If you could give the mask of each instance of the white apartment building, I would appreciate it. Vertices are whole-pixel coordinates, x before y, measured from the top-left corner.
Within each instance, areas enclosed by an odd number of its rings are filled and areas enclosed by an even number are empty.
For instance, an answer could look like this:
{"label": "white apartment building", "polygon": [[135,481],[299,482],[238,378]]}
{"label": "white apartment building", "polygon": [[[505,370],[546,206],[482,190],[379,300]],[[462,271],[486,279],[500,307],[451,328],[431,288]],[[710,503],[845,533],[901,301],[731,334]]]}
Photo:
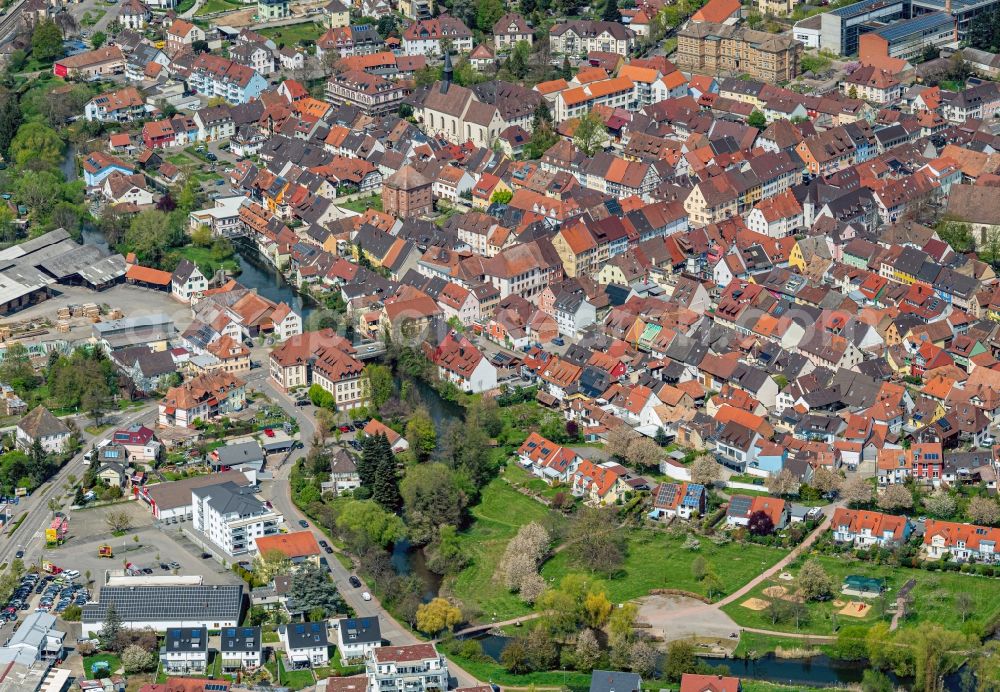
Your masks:
{"label": "white apartment building", "polygon": [[449,678],[447,663],[444,657],[438,653],[433,643],[405,646],[396,646],[373,648],[366,657],[366,671],[369,681],[368,692],[426,692],[430,690],[447,690]]}
{"label": "white apartment building", "polygon": [[203,533],[208,539],[228,556],[256,553],[256,537],[278,534],[284,517],[266,506],[255,497],[252,490],[228,481],[224,483],[192,490],[192,517],[195,528]]}

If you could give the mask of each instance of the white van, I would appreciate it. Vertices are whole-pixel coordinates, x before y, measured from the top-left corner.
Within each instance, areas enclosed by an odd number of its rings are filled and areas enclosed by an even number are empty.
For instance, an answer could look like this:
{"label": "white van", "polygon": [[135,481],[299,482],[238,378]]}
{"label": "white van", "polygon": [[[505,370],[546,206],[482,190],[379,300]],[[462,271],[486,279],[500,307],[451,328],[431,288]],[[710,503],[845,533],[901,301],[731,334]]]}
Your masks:
{"label": "white van", "polygon": [[64,570],[63,574],[67,579],[73,580],[77,579],[80,575],[80,571],[73,569],[69,570]]}

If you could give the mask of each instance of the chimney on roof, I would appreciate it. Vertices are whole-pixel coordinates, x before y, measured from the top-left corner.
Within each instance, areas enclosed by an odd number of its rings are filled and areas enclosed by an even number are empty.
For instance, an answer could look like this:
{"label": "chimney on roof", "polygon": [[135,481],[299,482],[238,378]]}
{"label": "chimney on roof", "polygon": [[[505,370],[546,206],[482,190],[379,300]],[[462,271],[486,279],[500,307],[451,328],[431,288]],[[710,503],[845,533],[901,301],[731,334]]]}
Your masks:
{"label": "chimney on roof", "polygon": [[441,83],[440,91],[443,95],[447,93],[453,76],[453,71],[452,62],[450,56],[450,51],[445,53],[444,59],[443,76]]}

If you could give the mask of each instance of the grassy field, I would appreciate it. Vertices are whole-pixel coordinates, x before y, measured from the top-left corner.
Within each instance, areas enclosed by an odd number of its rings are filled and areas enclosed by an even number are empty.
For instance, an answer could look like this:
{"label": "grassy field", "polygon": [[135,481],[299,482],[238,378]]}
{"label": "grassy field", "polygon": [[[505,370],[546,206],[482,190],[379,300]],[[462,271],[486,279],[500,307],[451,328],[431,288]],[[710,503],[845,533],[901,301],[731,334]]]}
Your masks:
{"label": "grassy field", "polygon": [[300,43],[304,41],[315,41],[324,33],[324,29],[319,25],[313,22],[305,22],[305,23],[276,27],[272,27],[259,30],[258,33],[272,39],[277,43],[288,46]]}
{"label": "grassy field", "polygon": [[535,686],[546,687],[557,687],[588,688],[590,684],[591,674],[569,671],[554,671],[536,672],[523,675],[510,674],[503,666],[489,659],[483,660],[471,660],[451,653],[457,649],[454,641],[442,643],[440,647],[448,659],[452,659],[461,667],[479,680],[487,680],[496,684],[523,687]]}
{"label": "grassy field", "polygon": [[93,26],[97,24],[100,19],[104,17],[107,11],[98,8],[94,10],[89,10],[85,12],[81,20],[81,24],[85,26]]}
{"label": "grassy field", "polygon": [[518,487],[523,487],[544,497],[551,498],[555,495],[561,492],[569,494],[571,488],[557,486],[555,487],[551,486],[541,479],[527,471],[522,467],[516,463],[510,463],[505,467],[504,476],[508,482]]}
{"label": "grassy field", "polygon": [[369,197],[346,202],[339,202],[338,206],[363,214],[367,209],[371,208],[382,212],[382,200],[380,196],[374,195]]}
{"label": "grassy field", "polygon": [[228,0],[206,0],[202,6],[196,11],[195,16],[200,16],[244,8],[241,3],[231,2]]}
{"label": "grassy field", "polygon": [[121,669],[121,664],[120,660],[116,655],[108,653],[103,653],[90,656],[84,657],[84,669],[86,678],[91,679],[101,676],[95,676],[92,672],[92,665],[99,662],[108,662],[111,674]]}
{"label": "grassy field", "polygon": [[503,586],[494,582],[493,575],[509,540],[514,536],[522,525],[542,519],[548,511],[542,504],[517,492],[501,479],[495,479],[483,489],[481,503],[470,510],[476,521],[461,536],[463,549],[472,559],[472,563],[447,583],[451,593],[469,606],[478,606],[484,618],[489,619],[495,612],[498,620],[528,614],[532,610],[514,594],[509,593]]}
{"label": "grassy field", "polygon": [[[731,543],[719,547],[703,537],[699,551],[685,550],[683,537],[671,535],[665,532],[643,529],[631,529],[628,536],[628,554],[620,574],[613,579],[605,579],[609,598],[614,602],[620,602],[648,595],[651,589],[666,588],[678,589],[706,595],[706,588],[691,575],[691,564],[699,555],[712,567],[721,580],[725,594],[732,592],[781,559],[787,553],[783,549]],[[579,571],[570,564],[573,550],[566,550],[556,555],[543,566],[542,575],[557,581],[566,573]]]}
{"label": "grassy field", "polygon": [[238,261],[234,258],[227,259],[220,262],[214,259],[209,248],[191,246],[187,246],[178,250],[179,253],[192,262],[200,268],[209,267],[209,273],[205,276],[210,276],[214,275],[215,270],[221,267],[235,271],[239,271],[240,267]]}
{"label": "grassy field", "polygon": [[821,651],[825,651],[825,645],[819,645],[803,639],[762,634],[751,632],[741,632],[739,644],[733,654],[733,658],[740,658],[751,653],[761,656],[774,651],[778,648],[789,649],[817,649]]}
{"label": "grassy field", "polygon": [[[914,579],[916,584],[911,593],[914,599],[910,614],[901,624],[901,629],[933,622],[953,630],[963,629],[963,625],[981,626],[1000,613],[1000,582],[994,579],[951,572],[934,572],[845,560],[834,556],[820,556],[819,560],[833,581],[835,598],[849,599],[839,596],[842,580],[851,574],[885,579],[889,589],[886,598],[886,608],[893,606],[898,592],[908,580]],[[881,619],[879,599],[862,599],[874,606],[864,619],[838,615],[832,601],[808,604],[809,618],[797,631],[794,622],[775,623],[762,611],[752,611],[736,603],[723,608],[739,625],[780,631],[831,634],[837,627],[855,624],[869,625]],[[958,593],[968,593],[972,598],[972,606],[964,624],[955,598]],[[787,584],[779,581],[762,584],[747,596],[767,599],[762,590],[777,583]],[[891,619],[891,612],[884,619]]]}
{"label": "grassy field", "polygon": [[280,674],[280,685],[294,690],[298,690],[315,684],[315,678],[311,669],[297,670],[287,670],[279,652],[277,660],[272,660],[265,665],[271,674],[274,686],[279,684],[279,672]]}

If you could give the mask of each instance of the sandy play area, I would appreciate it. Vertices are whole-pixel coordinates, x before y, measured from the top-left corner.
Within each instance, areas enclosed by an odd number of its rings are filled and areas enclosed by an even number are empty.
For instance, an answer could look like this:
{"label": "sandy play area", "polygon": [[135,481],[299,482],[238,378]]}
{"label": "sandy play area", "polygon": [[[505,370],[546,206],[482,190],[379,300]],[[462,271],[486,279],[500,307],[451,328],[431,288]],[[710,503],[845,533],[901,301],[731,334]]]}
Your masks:
{"label": "sandy play area", "polygon": [[860,602],[850,602],[845,607],[838,611],[840,615],[858,618],[865,618],[871,609],[871,605]]}
{"label": "sandy play area", "polygon": [[769,601],[757,598],[750,598],[743,602],[740,606],[756,611],[761,611],[765,609],[770,605]]}
{"label": "sandy play area", "polygon": [[787,594],[787,590],[784,586],[769,586],[763,590],[764,595],[773,598],[783,598]]}

